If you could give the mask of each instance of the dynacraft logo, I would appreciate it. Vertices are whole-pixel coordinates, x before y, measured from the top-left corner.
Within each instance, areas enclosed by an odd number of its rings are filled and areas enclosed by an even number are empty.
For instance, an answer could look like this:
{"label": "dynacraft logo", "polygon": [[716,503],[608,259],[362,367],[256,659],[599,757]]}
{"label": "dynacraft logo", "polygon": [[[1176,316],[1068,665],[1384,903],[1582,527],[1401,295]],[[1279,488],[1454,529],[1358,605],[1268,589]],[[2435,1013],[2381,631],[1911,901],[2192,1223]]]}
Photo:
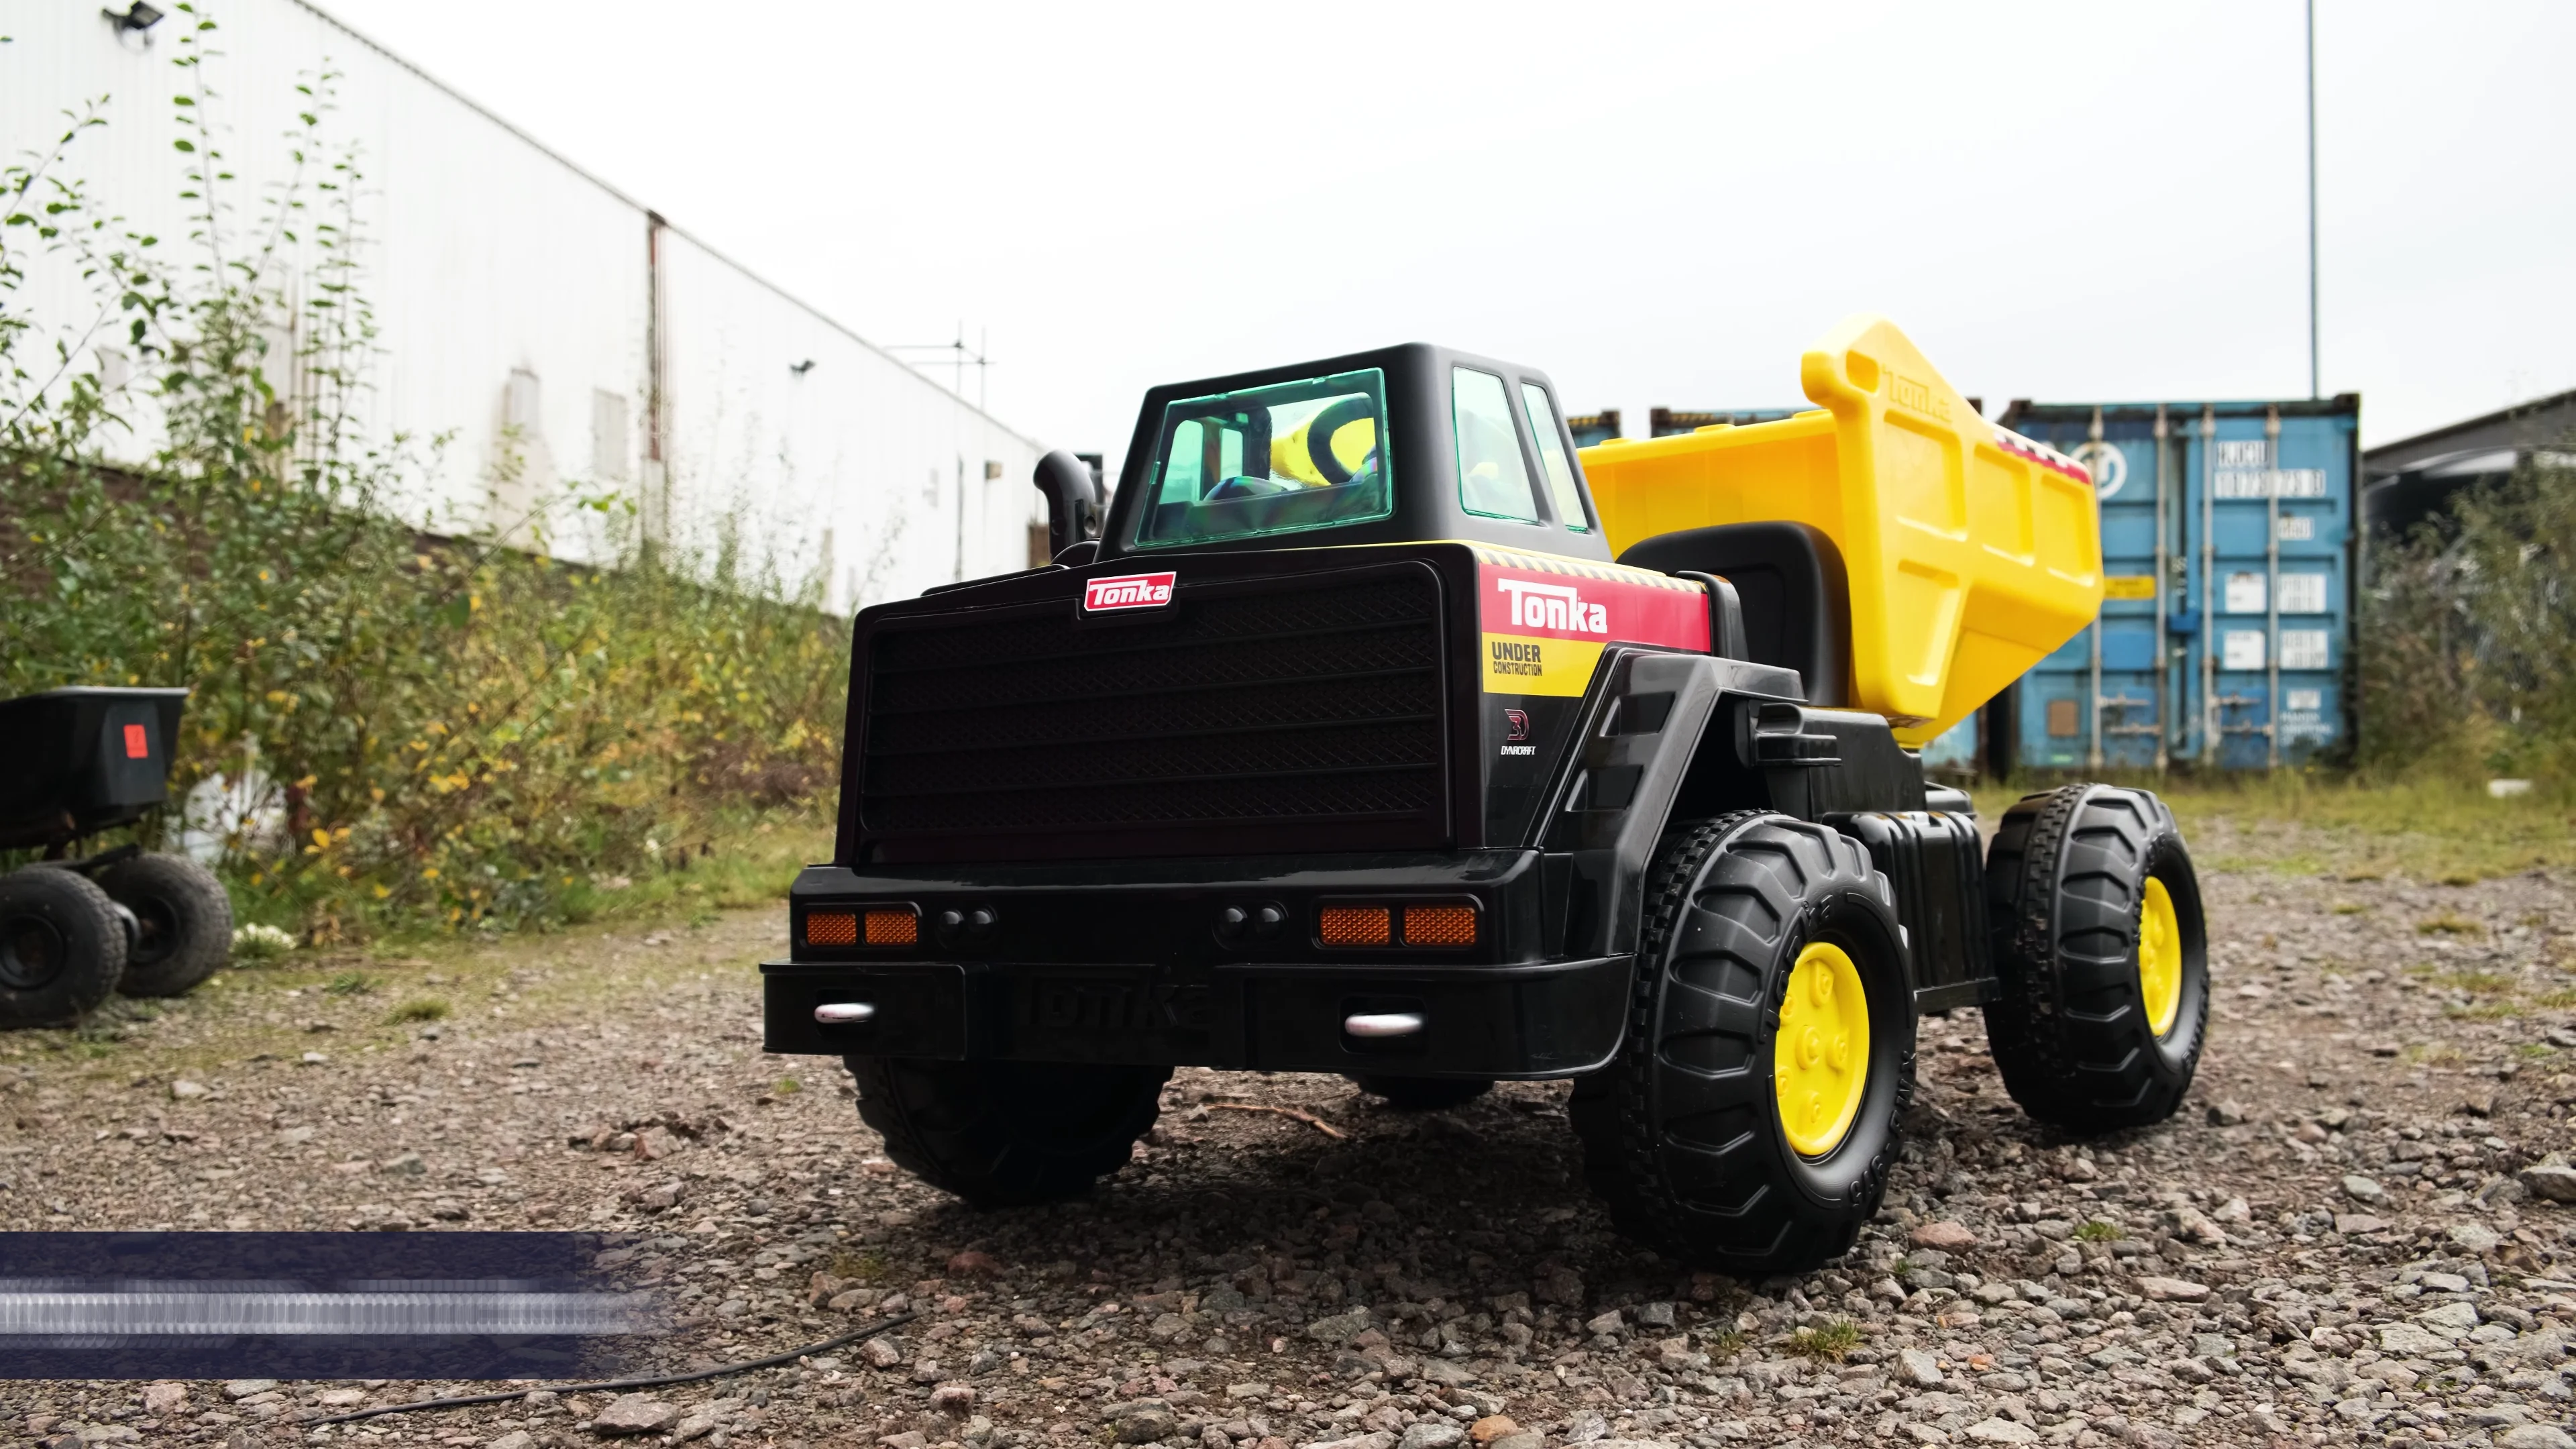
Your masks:
{"label": "dynacraft logo", "polygon": [[1082,603],[1084,613],[1159,607],[1172,602],[1176,574],[1170,572],[1143,575],[1097,578],[1087,581]]}
{"label": "dynacraft logo", "polygon": [[1511,623],[1515,626],[1607,635],[1606,605],[1585,602],[1575,587],[1511,578],[1498,578],[1497,587],[1511,595]]}

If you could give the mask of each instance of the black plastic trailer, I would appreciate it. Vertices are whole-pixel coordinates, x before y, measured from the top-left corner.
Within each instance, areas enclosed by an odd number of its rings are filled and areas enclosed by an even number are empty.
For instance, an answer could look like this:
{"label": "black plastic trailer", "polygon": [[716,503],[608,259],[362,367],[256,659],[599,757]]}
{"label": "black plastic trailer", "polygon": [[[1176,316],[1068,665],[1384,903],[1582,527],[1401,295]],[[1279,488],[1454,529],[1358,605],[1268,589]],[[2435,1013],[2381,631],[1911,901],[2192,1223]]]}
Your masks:
{"label": "black plastic trailer", "polygon": [[78,848],[104,833],[137,823],[166,800],[170,761],[187,689],[75,687],[0,702],[0,850],[40,850],[42,860],[0,876],[0,1027],[46,1026],[76,1019],[119,990],[138,997],[185,993],[221,967],[229,954],[233,918],[228,897],[210,870],[186,857],[146,852],[133,842],[83,856]]}

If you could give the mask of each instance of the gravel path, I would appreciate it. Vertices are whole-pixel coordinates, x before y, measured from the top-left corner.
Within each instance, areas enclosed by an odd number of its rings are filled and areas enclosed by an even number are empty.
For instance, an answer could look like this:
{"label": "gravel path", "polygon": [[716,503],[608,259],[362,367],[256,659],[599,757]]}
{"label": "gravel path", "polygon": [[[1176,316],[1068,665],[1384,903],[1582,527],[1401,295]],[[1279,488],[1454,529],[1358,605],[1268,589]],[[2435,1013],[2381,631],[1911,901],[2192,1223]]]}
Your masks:
{"label": "gravel path", "polygon": [[[1507,1086],[1454,1112],[1396,1113],[1335,1079],[1178,1073],[1136,1161],[1085,1204],[981,1215],[896,1173],[857,1118],[837,1064],[759,1054],[751,962],[781,939],[775,912],[722,914],[692,929],[532,938],[419,960],[247,968],[152,1020],[0,1039],[0,1228],[603,1228],[638,1234],[623,1270],[676,1296],[686,1327],[653,1355],[674,1367],[747,1358],[826,1338],[888,1311],[922,1312],[895,1335],[800,1365],[618,1400],[577,1395],[314,1430],[306,1414],[458,1390],[447,1384],[0,1383],[0,1442],[573,1446],[609,1436],[756,1446],[1198,1445],[1198,1449],[1556,1449],[1569,1444],[2347,1444],[2567,1446],[2576,1294],[2575,1176],[2559,1163],[2575,1098],[2576,910],[2564,881],[2535,873],[2456,887],[2249,871],[2211,875],[2217,997],[2209,1056],[2186,1115],[2159,1129],[2079,1144],[2033,1127],[2005,1100],[1973,1014],[1926,1023],[1923,1095],[1883,1218],[1846,1263],[1806,1278],[1747,1284],[1683,1270],[1623,1243],[1582,1188],[1560,1084]],[[445,1021],[388,1025],[395,1008],[434,996],[454,1009]],[[2262,841],[2201,841],[2203,860],[2260,854]]]}

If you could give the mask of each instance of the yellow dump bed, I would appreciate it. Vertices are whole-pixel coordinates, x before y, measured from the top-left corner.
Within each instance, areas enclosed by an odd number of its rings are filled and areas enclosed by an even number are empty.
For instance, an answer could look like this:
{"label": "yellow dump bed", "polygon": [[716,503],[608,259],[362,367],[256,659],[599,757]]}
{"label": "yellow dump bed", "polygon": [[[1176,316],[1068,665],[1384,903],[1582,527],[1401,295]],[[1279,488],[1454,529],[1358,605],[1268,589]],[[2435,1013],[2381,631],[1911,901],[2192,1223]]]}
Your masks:
{"label": "yellow dump bed", "polygon": [[1892,323],[1866,314],[1844,321],[1801,361],[1803,391],[1821,410],[1778,421],[1643,441],[1614,441],[1582,452],[1582,463],[1614,554],[1654,535],[1711,525],[1770,520],[1805,522],[1827,534],[1841,550],[1850,589],[1850,698],[1856,707],[1885,715],[1903,742],[1919,745],[1969,713],[2094,620],[2103,595],[2098,513],[2092,482],[2081,465],[1982,419]]}

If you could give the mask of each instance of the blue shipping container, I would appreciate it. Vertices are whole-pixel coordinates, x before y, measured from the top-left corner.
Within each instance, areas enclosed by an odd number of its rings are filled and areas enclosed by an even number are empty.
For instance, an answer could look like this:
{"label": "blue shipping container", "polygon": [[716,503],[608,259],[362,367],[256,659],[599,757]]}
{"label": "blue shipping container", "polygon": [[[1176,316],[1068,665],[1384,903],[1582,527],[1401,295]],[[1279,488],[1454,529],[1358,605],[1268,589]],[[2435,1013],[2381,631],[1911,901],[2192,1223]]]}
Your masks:
{"label": "blue shipping container", "polygon": [[2162,769],[2177,761],[2230,770],[2293,765],[2349,739],[2359,399],[2350,394],[2314,401],[2076,405],[2013,403],[2002,424],[2067,454],[2093,471],[2100,502],[2108,594],[2098,622],[2027,673],[2009,694],[2012,764],[2040,770]]}

